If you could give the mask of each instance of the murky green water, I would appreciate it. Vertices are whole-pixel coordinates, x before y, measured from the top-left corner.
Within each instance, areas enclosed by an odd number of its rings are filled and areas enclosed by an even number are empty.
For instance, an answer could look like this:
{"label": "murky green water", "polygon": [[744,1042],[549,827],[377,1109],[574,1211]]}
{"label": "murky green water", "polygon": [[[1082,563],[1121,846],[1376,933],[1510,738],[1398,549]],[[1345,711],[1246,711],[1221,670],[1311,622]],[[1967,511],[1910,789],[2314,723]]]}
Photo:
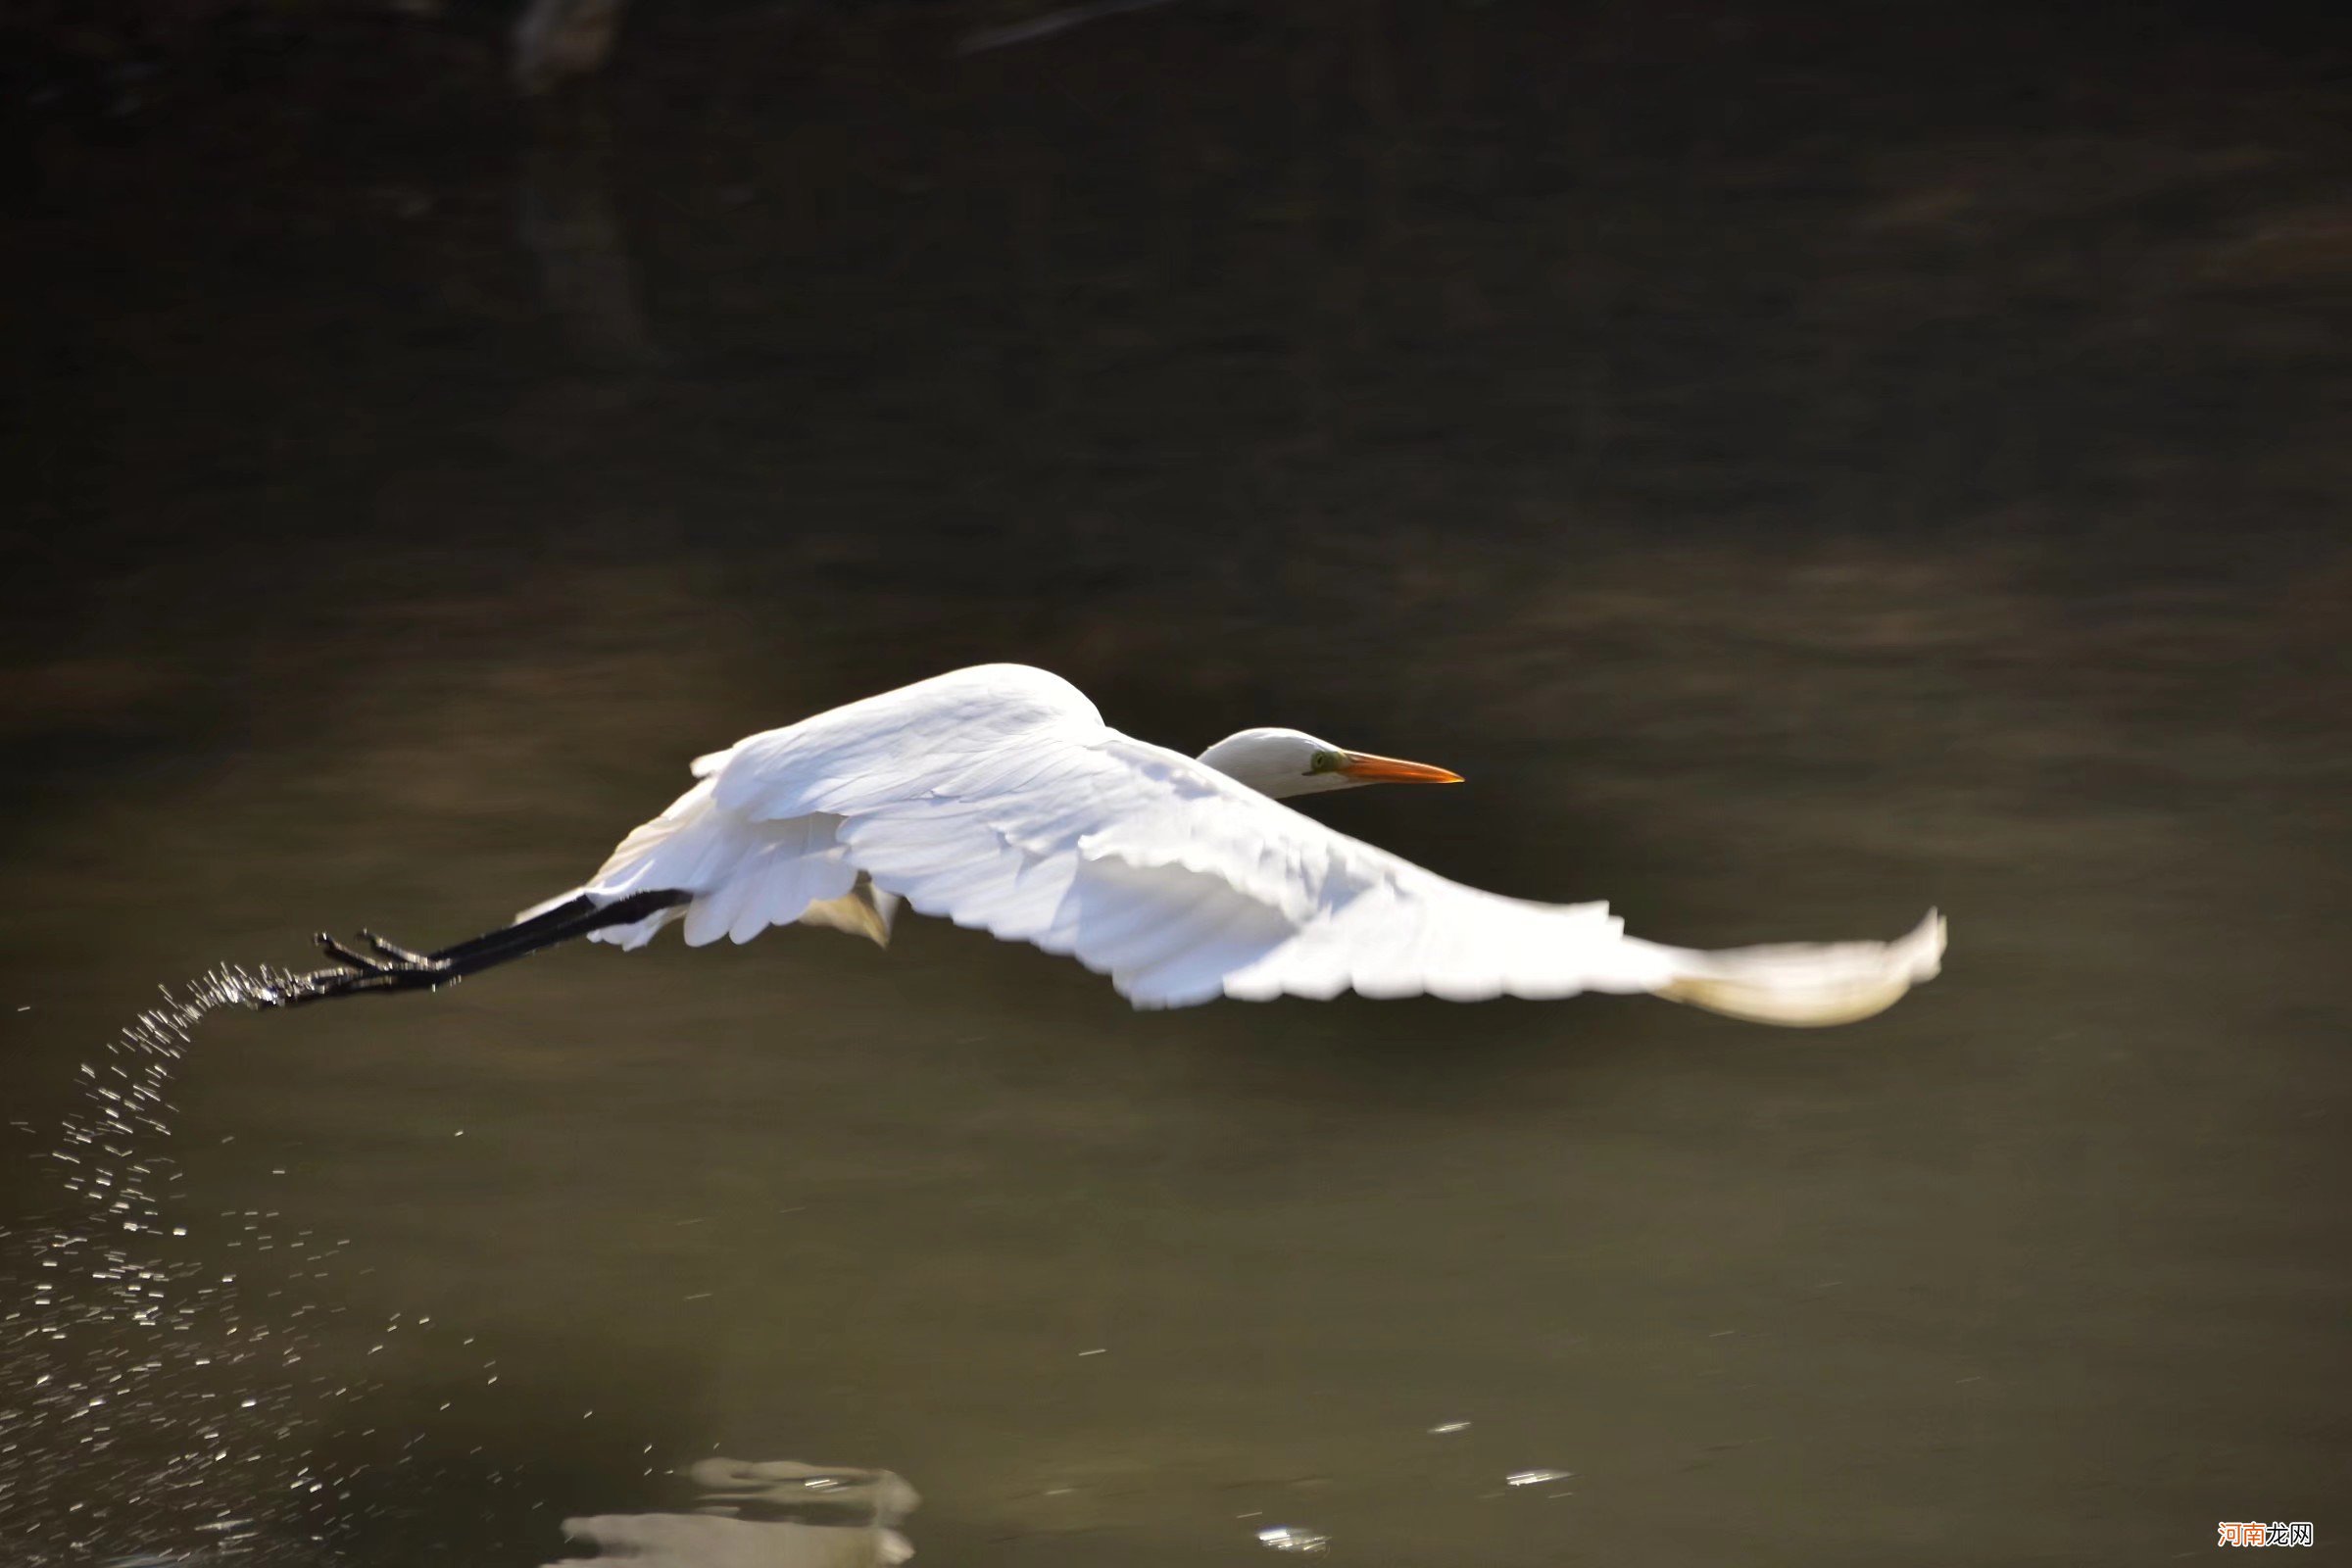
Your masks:
{"label": "murky green water", "polygon": [[[4,261],[18,376],[0,768],[15,832],[0,883],[9,1252],[0,1537],[13,1562],[76,1563],[228,1535],[252,1561],[523,1568],[564,1556],[559,1519],[680,1507],[701,1457],[889,1468],[920,1488],[919,1562],[1139,1567],[1264,1560],[1260,1529],[1312,1531],[1348,1564],[2148,1562],[2208,1551],[2219,1518],[2315,1519],[2345,1494],[2348,726],[2344,128],[2326,47],[2186,14],[2068,26],[1989,16],[1793,23],[1764,10],[1198,3],[958,59],[955,39],[1009,8],[645,14],[602,106],[534,121],[508,108],[483,19],[243,34],[178,55],[136,114],[39,120]],[[1067,673],[1120,725],[1189,748],[1262,721],[1460,768],[1470,788],[1342,797],[1317,813],[1463,879],[1537,898],[1610,898],[1642,935],[1696,944],[1896,933],[1934,902],[1954,920],[1945,978],[1867,1026],[1788,1036],[1647,1002],[1229,1005],[1140,1017],[1074,965],[920,920],[887,953],[814,931],[705,951],[563,952],[434,997],[205,1021],[172,1080],[157,1232],[118,1242],[184,1313],[153,1328],[35,1301],[42,1227],[88,1219],[49,1156],[113,1035],[168,982],[220,960],[299,963],[319,925],[441,943],[573,883],[714,744],[909,678],[999,658]],[[98,1415],[41,1419],[36,1365],[124,1374]]]}

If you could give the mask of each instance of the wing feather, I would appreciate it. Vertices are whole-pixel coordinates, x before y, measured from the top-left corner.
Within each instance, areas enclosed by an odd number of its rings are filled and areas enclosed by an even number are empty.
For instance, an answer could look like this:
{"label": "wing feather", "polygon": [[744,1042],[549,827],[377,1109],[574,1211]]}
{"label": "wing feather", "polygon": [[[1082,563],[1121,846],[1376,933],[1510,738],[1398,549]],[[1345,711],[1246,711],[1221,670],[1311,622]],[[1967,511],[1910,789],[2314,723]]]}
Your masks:
{"label": "wing feather", "polygon": [[701,782],[661,817],[634,832],[586,891],[603,898],[650,887],[681,887],[697,895],[684,915],[688,942],[747,938],[849,892],[858,872],[920,911],[1078,958],[1141,1007],[1185,1005],[1216,998],[1332,997],[1349,989],[1370,997],[1556,998],[1584,991],[1651,992],[1773,1022],[1831,1021],[1877,1008],[1933,972],[1942,945],[1940,921],[1896,944],[1867,943],[1707,955],[1633,940],[1602,904],[1544,905],[1481,893],[1339,833],[1186,757],[1111,730],[1077,689],[1043,671],[998,664],[957,672],[820,714],[696,760]]}

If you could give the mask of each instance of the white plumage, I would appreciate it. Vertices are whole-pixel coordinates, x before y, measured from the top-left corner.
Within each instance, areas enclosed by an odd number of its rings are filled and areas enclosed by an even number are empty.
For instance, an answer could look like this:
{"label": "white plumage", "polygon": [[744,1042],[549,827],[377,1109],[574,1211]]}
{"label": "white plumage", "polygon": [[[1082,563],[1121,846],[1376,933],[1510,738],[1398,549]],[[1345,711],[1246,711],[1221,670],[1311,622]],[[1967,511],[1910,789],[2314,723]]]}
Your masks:
{"label": "white plumage", "polygon": [[587,885],[539,908],[584,895],[601,906],[649,890],[684,890],[692,902],[592,937],[634,949],[678,917],[688,944],[748,940],[770,925],[823,922],[885,940],[895,903],[1078,959],[1142,1008],[1236,998],[1431,995],[1456,1000],[1645,992],[1770,1023],[1823,1024],[1869,1016],[1937,970],[1945,929],[1935,913],[1899,941],[1692,952],[1630,938],[1604,904],[1540,905],[1470,889],[1327,827],[1272,798],[1388,777],[1450,780],[1442,770],[1365,758],[1288,731],[1247,731],[1195,760],[1112,730],[1078,689],[1045,670],[1004,664],[967,668],[827,711],[696,760],[697,783],[659,817],[634,830]]}

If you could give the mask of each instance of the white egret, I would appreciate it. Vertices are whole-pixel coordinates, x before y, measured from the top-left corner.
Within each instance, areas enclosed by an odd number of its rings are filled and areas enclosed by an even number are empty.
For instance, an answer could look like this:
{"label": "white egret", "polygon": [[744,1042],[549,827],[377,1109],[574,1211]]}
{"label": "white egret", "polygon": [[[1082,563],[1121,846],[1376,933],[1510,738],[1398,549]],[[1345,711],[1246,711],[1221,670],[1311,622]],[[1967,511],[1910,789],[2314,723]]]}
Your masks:
{"label": "white egret", "polygon": [[1561,998],[1585,991],[1649,994],[1766,1023],[1820,1026],[1871,1016],[1936,972],[1946,936],[1936,912],[1900,940],[1694,951],[1630,938],[1603,903],[1546,906],[1462,886],[1297,812],[1280,800],[1377,782],[1460,782],[1445,769],[1350,751],[1290,729],[1246,729],[1192,758],[1120,734],[1071,683],[1041,669],[999,663],[955,671],[756,735],[694,761],[698,782],[659,816],[634,830],[585,885],[524,911],[513,925],[434,954],[416,953],[363,932],[372,955],[318,938],[342,966],[288,981],[280,1002],[435,987],[577,936],[634,949],[675,919],[691,946],[796,922],[832,925],[885,942],[898,904],[1079,959],[1140,1008],[1293,997]]}

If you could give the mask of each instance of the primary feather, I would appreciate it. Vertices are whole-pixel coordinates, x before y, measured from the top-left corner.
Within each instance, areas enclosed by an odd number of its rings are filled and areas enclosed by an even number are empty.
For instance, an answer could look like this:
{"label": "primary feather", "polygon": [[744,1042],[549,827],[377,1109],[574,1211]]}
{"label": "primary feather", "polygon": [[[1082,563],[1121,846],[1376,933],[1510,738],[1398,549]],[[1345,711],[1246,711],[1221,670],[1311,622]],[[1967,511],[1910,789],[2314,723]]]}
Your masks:
{"label": "primary feather", "polygon": [[1935,914],[1898,942],[1800,945],[1703,954],[1632,939],[1603,904],[1543,905],[1477,891],[1333,830],[1201,761],[1119,733],[1064,679],[1022,665],[967,668],[836,709],[696,760],[697,784],[661,815],[633,831],[581,892],[603,905],[648,889],[682,889],[692,902],[593,938],[634,949],[678,917],[688,944],[748,940],[772,924],[828,923],[884,940],[896,903],[1080,960],[1140,1007],[1180,1006],[1219,998],[1433,995],[1455,1000],[1644,992],[1765,1022],[1836,1023],[1879,1011],[1938,967],[1944,923]]}

